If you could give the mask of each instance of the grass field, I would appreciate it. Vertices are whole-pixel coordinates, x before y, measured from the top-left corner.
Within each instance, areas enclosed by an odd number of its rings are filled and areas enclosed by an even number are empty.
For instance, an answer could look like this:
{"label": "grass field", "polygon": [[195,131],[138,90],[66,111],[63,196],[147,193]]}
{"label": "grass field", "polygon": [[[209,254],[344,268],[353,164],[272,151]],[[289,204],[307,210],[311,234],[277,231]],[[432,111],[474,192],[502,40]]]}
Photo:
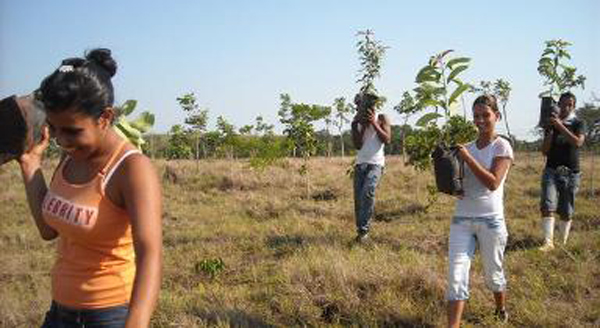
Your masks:
{"label": "grass field", "polygon": [[[445,325],[445,293],[448,228],[453,209],[453,198],[442,195],[426,213],[422,209],[428,198],[426,185],[432,181],[431,173],[421,173],[403,165],[400,157],[390,157],[377,195],[376,214],[370,241],[367,245],[353,245],[354,225],[351,179],[345,174],[353,158],[311,159],[308,180],[298,175],[299,161],[287,160],[262,172],[252,171],[244,161],[156,162],[163,179],[165,205],[163,218],[165,258],[164,277],[159,306],[152,321],[155,327],[244,326],[248,327],[331,326],[436,327]],[[542,242],[538,210],[540,173],[543,166],[542,157],[535,154],[520,153],[507,181],[505,200],[509,239],[505,264],[509,283],[508,308],[511,320],[505,327],[600,327],[600,192],[590,193],[591,157],[584,158],[584,175],[576,206],[576,217],[569,245],[544,255],[535,249]],[[0,327],[37,327],[50,303],[49,274],[54,255],[54,242],[44,242],[38,235],[30,217],[17,165],[13,163],[0,168]],[[481,264],[478,257],[471,270],[471,296],[464,317],[465,327],[495,326],[491,293],[484,288]],[[600,169],[596,168],[595,187],[600,190]],[[46,177],[50,176],[54,163],[47,163]]]}

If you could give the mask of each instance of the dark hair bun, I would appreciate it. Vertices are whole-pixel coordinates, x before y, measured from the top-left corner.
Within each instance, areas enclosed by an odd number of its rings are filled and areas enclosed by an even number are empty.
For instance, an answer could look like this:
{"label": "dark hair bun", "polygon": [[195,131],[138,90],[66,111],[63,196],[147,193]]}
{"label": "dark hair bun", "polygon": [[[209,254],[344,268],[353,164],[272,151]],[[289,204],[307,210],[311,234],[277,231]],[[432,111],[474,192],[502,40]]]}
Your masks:
{"label": "dark hair bun", "polygon": [[117,70],[117,65],[116,61],[112,58],[111,51],[105,48],[99,48],[89,51],[86,55],[86,59],[89,61],[94,63],[106,71],[111,77],[115,75]]}

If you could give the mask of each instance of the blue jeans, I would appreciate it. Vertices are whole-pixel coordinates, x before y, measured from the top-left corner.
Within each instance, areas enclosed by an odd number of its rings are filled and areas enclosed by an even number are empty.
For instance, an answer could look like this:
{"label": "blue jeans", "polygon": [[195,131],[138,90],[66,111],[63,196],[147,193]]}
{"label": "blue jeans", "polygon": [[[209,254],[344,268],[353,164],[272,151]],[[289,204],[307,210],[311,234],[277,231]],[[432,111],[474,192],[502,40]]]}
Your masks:
{"label": "blue jeans", "polygon": [[53,301],[50,309],[46,314],[44,322],[41,328],[120,328],[125,327],[125,323],[128,315],[128,305],[124,305],[98,309],[75,309],[63,306]]}
{"label": "blue jeans", "polygon": [[565,170],[545,168],[542,177],[541,189],[542,187],[540,206],[542,211],[555,212],[565,218],[571,218],[574,212],[574,207],[575,195],[579,187],[581,174],[572,172],[567,169]]}
{"label": "blue jeans", "polygon": [[375,164],[360,163],[355,166],[354,177],[354,198],[357,233],[361,234],[365,234],[369,231],[370,221],[374,211],[375,197],[376,188],[383,172],[383,166]]}
{"label": "blue jeans", "polygon": [[450,226],[449,247],[449,265],[447,299],[451,301],[458,300],[465,300],[469,298],[469,276],[470,266],[477,244],[479,245],[485,274],[485,282],[487,287],[494,292],[504,291],[506,287],[506,281],[503,269],[504,252],[508,235],[505,222],[503,217],[488,216],[484,217],[454,217]]}

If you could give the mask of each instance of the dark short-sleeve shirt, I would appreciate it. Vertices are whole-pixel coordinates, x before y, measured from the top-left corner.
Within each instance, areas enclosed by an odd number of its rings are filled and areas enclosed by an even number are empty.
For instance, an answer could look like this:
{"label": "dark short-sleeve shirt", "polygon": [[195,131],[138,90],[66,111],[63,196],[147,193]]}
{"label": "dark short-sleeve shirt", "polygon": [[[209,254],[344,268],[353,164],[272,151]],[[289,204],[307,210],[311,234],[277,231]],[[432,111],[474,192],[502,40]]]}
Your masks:
{"label": "dark short-sleeve shirt", "polygon": [[[575,146],[568,142],[567,137],[561,133],[555,128],[553,127],[554,131],[553,132],[551,146],[547,156],[546,167],[555,169],[559,166],[566,166],[574,172],[580,172],[580,156],[579,147]],[[573,118],[564,122],[563,123],[567,129],[576,135],[580,135],[585,134],[585,125],[583,121],[577,118]]]}

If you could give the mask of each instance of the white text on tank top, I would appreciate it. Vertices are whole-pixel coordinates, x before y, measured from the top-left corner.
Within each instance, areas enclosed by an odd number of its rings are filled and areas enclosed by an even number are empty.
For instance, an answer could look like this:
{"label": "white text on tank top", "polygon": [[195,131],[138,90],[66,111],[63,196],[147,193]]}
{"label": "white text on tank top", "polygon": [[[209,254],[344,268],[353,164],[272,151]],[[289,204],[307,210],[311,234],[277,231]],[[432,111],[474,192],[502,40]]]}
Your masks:
{"label": "white text on tank top", "polygon": [[361,148],[358,153],[356,163],[359,164],[363,163],[374,164],[384,166],[385,161],[384,152],[384,144],[379,138],[373,126],[369,124],[364,133],[363,138],[363,143]]}

